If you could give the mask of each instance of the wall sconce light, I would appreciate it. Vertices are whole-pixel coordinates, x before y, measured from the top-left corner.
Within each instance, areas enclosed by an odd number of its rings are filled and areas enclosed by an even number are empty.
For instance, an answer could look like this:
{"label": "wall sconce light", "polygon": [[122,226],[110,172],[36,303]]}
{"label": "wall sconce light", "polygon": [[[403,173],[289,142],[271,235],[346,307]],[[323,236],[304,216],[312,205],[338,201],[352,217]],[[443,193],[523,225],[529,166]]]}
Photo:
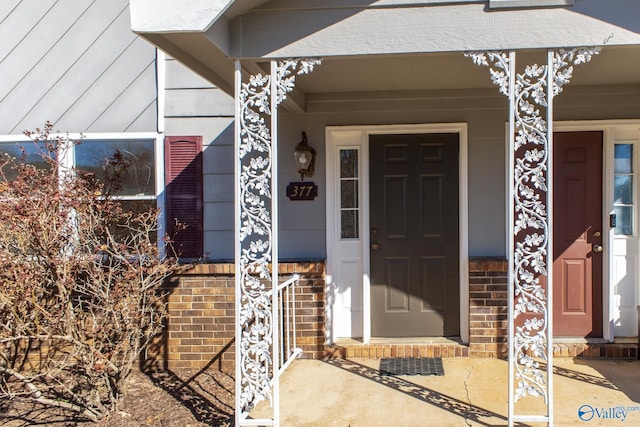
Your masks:
{"label": "wall sconce light", "polygon": [[303,180],[305,176],[310,177],[314,176],[316,151],[308,144],[306,132],[302,131],[302,141],[297,144],[295,148],[294,156],[298,172],[300,175],[301,180]]}

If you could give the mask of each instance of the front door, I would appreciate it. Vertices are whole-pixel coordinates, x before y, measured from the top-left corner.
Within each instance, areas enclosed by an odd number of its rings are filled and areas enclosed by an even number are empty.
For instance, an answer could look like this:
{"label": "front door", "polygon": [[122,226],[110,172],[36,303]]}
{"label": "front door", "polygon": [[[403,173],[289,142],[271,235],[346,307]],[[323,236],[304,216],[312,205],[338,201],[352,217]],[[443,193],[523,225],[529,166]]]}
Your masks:
{"label": "front door", "polygon": [[371,135],[369,144],[370,160],[370,225],[371,318],[372,336],[379,337],[459,336],[459,175],[458,170],[459,138],[457,134]]}
{"label": "front door", "polygon": [[570,337],[602,337],[602,269],[603,261],[602,244],[603,240],[602,219],[602,176],[603,136],[602,132],[559,132],[554,134],[554,219],[553,223],[554,243],[553,330],[555,336]]}

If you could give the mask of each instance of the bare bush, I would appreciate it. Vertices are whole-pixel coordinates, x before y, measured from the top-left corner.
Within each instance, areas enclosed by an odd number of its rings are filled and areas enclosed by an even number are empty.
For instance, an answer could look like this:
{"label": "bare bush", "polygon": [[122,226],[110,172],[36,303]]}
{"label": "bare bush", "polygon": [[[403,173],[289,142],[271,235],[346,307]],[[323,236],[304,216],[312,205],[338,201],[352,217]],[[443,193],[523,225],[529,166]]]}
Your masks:
{"label": "bare bush", "polygon": [[0,399],[25,399],[72,410],[91,420],[98,420],[117,408],[119,402],[126,392],[126,379],[141,353],[162,328],[167,311],[158,287],[170,276],[184,267],[171,258],[160,256],[157,241],[157,210],[136,213],[125,210],[120,202],[113,196],[127,167],[125,158],[118,153],[105,164],[107,179],[100,182],[92,174],[65,168],[61,160],[70,142],[53,136],[49,123],[44,129],[28,134],[42,150],[42,161],[37,167],[17,159],[0,159]]}

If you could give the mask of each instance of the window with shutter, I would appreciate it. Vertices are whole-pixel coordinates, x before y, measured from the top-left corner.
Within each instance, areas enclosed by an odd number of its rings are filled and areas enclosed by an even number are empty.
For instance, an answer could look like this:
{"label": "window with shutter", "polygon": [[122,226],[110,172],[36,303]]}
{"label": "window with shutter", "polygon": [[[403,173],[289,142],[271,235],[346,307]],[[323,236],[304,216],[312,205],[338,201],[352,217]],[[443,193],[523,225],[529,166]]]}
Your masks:
{"label": "window with shutter", "polygon": [[172,136],[165,138],[165,172],[166,188],[165,199],[167,232],[173,238],[175,251],[178,256],[185,258],[196,258],[202,256],[203,238],[202,153],[202,136]]}

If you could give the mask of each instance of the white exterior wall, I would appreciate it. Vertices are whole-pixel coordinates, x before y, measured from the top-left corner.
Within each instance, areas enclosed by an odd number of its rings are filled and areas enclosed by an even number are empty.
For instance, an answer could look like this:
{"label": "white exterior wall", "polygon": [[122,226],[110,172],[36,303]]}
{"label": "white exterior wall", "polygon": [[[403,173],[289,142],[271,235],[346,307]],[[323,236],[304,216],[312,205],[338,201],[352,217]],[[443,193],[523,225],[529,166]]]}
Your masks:
{"label": "white exterior wall", "polygon": [[157,128],[155,49],[130,31],[128,0],[100,0],[93,2],[82,0],[4,0],[0,5],[0,119],[0,135],[19,135],[25,130],[43,126],[46,121],[54,123],[55,129],[65,132],[155,132]]}

